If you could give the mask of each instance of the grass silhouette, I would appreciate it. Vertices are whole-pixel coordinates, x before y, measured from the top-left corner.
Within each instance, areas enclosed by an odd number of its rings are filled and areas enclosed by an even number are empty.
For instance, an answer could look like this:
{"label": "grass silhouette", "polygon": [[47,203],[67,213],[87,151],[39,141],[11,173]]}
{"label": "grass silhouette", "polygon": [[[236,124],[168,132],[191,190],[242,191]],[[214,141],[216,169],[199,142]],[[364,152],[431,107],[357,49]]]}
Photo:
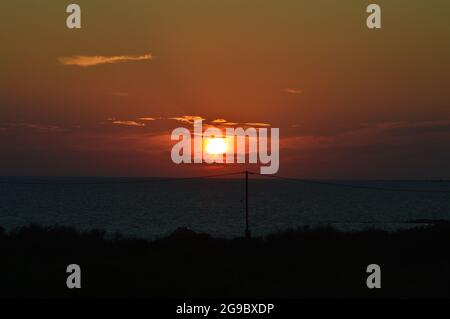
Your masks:
{"label": "grass silhouette", "polygon": [[[119,234],[109,235],[101,231],[80,232],[68,227],[44,227],[32,225],[7,232],[0,227],[0,298],[7,298],[242,298],[430,298],[450,298],[450,256],[447,251],[450,241],[450,223],[440,222],[430,226],[390,232],[372,229],[352,232],[342,232],[330,227],[311,229],[307,227],[288,230],[272,234],[264,238],[226,240],[180,228],[169,236],[151,241],[123,237]],[[80,265],[82,270],[82,288],[70,290],[66,286],[66,266],[74,263]],[[382,288],[371,290],[366,287],[367,266],[374,263],[380,265],[382,272]]]}

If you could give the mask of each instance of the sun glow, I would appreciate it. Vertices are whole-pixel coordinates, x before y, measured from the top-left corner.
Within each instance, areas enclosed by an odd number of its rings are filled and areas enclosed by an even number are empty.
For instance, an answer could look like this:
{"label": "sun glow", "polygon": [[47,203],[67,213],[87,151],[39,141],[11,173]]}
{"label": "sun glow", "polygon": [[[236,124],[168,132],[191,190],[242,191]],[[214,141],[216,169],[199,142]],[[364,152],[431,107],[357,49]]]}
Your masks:
{"label": "sun glow", "polygon": [[206,143],[206,152],[211,155],[221,155],[226,153],[228,148],[228,146],[224,138],[210,138]]}

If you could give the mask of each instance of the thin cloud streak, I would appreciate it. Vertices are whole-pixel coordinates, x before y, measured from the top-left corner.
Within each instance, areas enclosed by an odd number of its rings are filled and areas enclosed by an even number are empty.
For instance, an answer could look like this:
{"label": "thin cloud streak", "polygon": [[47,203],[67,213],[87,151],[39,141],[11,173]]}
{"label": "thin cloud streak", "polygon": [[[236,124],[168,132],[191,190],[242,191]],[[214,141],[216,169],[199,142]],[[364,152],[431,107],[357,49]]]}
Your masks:
{"label": "thin cloud streak", "polygon": [[156,119],[157,118],[149,117],[140,117],[142,118],[138,118],[138,120],[145,121],[155,121]]}
{"label": "thin cloud streak", "polygon": [[152,60],[152,54],[145,54],[138,56],[82,56],[62,57],[57,59],[62,65],[70,66],[89,67],[104,64],[111,64],[127,62],[135,61]]}
{"label": "thin cloud streak", "polygon": [[257,122],[259,123],[245,123],[245,125],[250,126],[259,126],[266,127],[271,126],[271,124],[265,123],[261,123]]}
{"label": "thin cloud streak", "polygon": [[20,130],[30,130],[36,132],[44,133],[63,132],[67,130],[57,125],[51,125],[36,123],[5,123],[0,127],[0,131],[10,131],[19,129]]}
{"label": "thin cloud streak", "polygon": [[169,117],[154,117],[148,116],[144,117],[140,117],[133,120],[120,120],[113,117],[108,118],[107,121],[109,121],[113,124],[119,125],[136,126],[142,127],[149,123],[144,122],[152,122],[160,120],[167,120],[176,121],[187,124],[193,125],[195,121],[203,121],[202,125],[205,127],[209,127],[215,125],[221,127],[231,127],[235,126],[250,127],[269,127],[273,125],[269,123],[259,122],[249,122],[243,123],[226,121],[228,120],[221,118],[208,121],[204,118],[200,116],[196,115],[181,115],[183,116]]}
{"label": "thin cloud streak", "polygon": [[212,121],[212,123],[216,123],[219,124],[228,122],[224,119],[216,119]]}
{"label": "thin cloud streak", "polygon": [[204,120],[206,119],[199,116],[185,115],[184,116],[176,117],[171,117],[167,119],[172,120],[174,120],[186,123],[192,124],[197,120]]}
{"label": "thin cloud streak", "polygon": [[146,125],[143,123],[139,123],[135,121],[126,121],[116,120],[112,122],[113,124],[118,125],[132,126],[139,127],[143,127]]}

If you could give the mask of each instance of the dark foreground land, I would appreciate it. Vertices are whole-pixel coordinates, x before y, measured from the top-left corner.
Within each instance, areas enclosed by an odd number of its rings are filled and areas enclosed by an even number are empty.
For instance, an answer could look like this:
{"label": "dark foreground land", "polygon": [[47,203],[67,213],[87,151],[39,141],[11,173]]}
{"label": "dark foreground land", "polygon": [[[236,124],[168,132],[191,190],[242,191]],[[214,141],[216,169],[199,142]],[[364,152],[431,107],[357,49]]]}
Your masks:
{"label": "dark foreground land", "polygon": [[[94,297],[99,298],[117,297],[170,298],[241,298],[320,298],[324,297],[341,298],[347,297],[372,298],[450,297],[450,223],[439,223],[432,226],[399,231],[394,233],[372,230],[362,232],[342,233],[330,228],[293,230],[271,235],[266,238],[225,240],[213,238],[181,229],[170,236],[150,242],[136,239],[125,239],[118,236],[106,238],[102,232],[94,231],[81,233],[69,228],[46,228],[31,226],[8,232],[0,228],[0,298]],[[66,267],[70,264],[80,264],[82,271],[82,289],[69,290],[66,286]],[[366,266],[374,263],[381,266],[382,289],[369,290],[366,285]]]}

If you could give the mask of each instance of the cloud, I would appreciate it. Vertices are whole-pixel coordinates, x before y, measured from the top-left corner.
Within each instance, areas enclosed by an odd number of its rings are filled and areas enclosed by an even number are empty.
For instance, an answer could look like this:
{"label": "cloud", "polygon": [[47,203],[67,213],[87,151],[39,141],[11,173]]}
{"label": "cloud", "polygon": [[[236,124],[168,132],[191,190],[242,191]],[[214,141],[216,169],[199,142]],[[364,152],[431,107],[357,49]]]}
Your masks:
{"label": "cloud", "polygon": [[258,122],[254,123],[245,123],[245,125],[250,126],[265,126],[263,127],[271,126],[271,124],[265,123],[261,123]]}
{"label": "cloud", "polygon": [[61,64],[71,66],[87,67],[94,66],[102,64],[111,64],[125,62],[137,61],[148,60],[152,60],[152,54],[145,54],[138,56],[82,56],[62,57],[57,59]]}
{"label": "cloud", "polygon": [[268,123],[256,122],[251,122],[245,123],[231,122],[226,120],[222,118],[218,119],[216,119],[211,122],[212,124],[216,124],[226,126],[236,126],[240,125],[249,126],[260,126],[267,127],[272,125]]}
{"label": "cloud", "polygon": [[206,119],[199,116],[185,115],[184,116],[176,117],[167,118],[170,120],[174,120],[186,123],[193,124],[195,120],[204,120]]}
{"label": "cloud", "polygon": [[[233,122],[228,121],[222,118],[218,119],[216,119],[210,122],[212,124],[224,126],[238,126],[240,125],[245,126],[249,126],[256,127],[254,126],[267,127],[272,125],[268,123],[254,122],[243,123]],[[202,119],[200,120],[206,120],[206,119],[199,116],[182,116],[180,117],[175,117],[169,118],[169,119],[183,122],[191,124],[193,124],[194,120]],[[203,124],[206,125],[208,124]]]}
{"label": "cloud", "polygon": [[447,142],[450,138],[450,120],[437,120],[439,121],[395,122],[363,123],[351,129],[339,133],[328,135],[296,135],[287,137],[283,139],[283,148],[288,149],[307,150],[327,150],[346,149],[350,150],[360,148],[372,146],[389,147],[398,147],[410,145],[429,145],[434,143]]}
{"label": "cloud", "polygon": [[155,121],[156,119],[157,118],[149,117],[140,117],[142,118],[138,118],[138,120],[145,121]]}
{"label": "cloud", "polygon": [[66,131],[65,129],[60,126],[56,125],[51,125],[36,123],[7,123],[3,125],[5,126],[0,127],[0,131],[10,131],[14,129],[29,130],[36,132],[43,133],[62,132]]}
{"label": "cloud", "polygon": [[433,121],[411,122],[386,122],[378,124],[378,128],[389,132],[396,135],[402,135],[423,134],[446,133],[450,132],[450,120],[440,120],[438,121]]}
{"label": "cloud", "polygon": [[286,93],[293,94],[301,94],[303,93],[303,89],[286,88],[285,88],[283,91]]}
{"label": "cloud", "polygon": [[203,121],[202,125],[206,128],[207,127],[214,126],[225,127],[223,126],[231,127],[235,126],[250,127],[267,127],[272,126],[271,124],[262,122],[251,122],[243,123],[227,121],[226,119],[221,118],[210,121],[208,121],[204,118],[200,116],[194,115],[181,115],[183,116],[169,117],[159,117],[161,116],[153,117],[143,117],[137,118],[133,120],[119,120],[113,117],[106,119],[113,124],[121,125],[134,126],[140,126],[138,127],[146,126],[146,122],[162,120],[172,120],[188,124],[193,125],[195,120],[201,120]]}
{"label": "cloud", "polygon": [[218,123],[219,124],[228,122],[224,119],[216,119],[211,122],[213,123]]}
{"label": "cloud", "polygon": [[116,120],[111,123],[118,125],[131,126],[140,127],[144,127],[145,125],[144,123],[140,123],[135,121],[128,121]]}

